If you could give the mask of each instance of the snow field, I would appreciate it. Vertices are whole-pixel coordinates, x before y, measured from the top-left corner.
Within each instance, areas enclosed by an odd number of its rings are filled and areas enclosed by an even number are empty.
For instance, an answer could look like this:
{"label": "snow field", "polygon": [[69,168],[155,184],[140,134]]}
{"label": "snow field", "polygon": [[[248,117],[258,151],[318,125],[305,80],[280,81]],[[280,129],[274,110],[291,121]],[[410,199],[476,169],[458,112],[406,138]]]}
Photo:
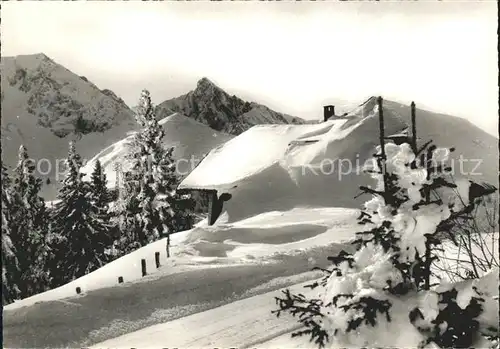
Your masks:
{"label": "snow field", "polygon": [[[244,299],[213,309],[161,324],[156,325],[96,344],[90,348],[128,348],[132,347],[149,348],[169,347],[186,348],[221,347],[256,348],[317,348],[316,344],[309,342],[308,336],[291,339],[291,334],[300,328],[295,318],[285,312],[278,318],[270,312],[277,309],[274,300],[274,296],[280,296],[280,290]],[[351,344],[348,348],[357,348],[361,346],[403,348],[414,348],[424,338],[410,322],[408,316],[409,311],[426,299],[414,294],[405,297],[392,299],[391,322],[387,322],[381,317],[376,327],[365,326],[357,332],[350,335]],[[493,295],[498,295],[498,269],[475,281],[467,281],[455,286],[466,296],[474,285],[487,296],[487,310],[480,320],[484,323],[490,323],[498,318],[498,303],[492,300]],[[304,282],[288,288],[294,293],[301,293],[308,297],[317,297],[317,291],[304,288],[309,282]],[[331,348],[347,347],[331,341],[329,343]],[[434,348],[431,344],[428,348]]]}
{"label": "snow field", "polygon": [[197,246],[195,247],[203,256],[208,248],[213,254],[222,255],[235,259],[246,258],[261,258],[280,253],[292,253],[297,250],[304,250],[319,246],[325,246],[331,243],[345,241],[353,238],[353,224],[358,214],[357,210],[337,208],[296,208],[288,211],[273,211],[232,223],[220,223],[214,226],[200,225],[191,232],[185,241]]}
{"label": "snow field", "polygon": [[[129,348],[134,347],[146,348],[173,347],[180,348],[235,347],[242,348],[251,346],[256,342],[256,347],[260,347],[259,342],[297,328],[296,322],[289,316],[284,316],[278,319],[270,312],[275,308],[273,296],[279,296],[279,291],[274,291],[234,302],[220,307],[161,324],[156,325],[109,340],[96,344],[90,348]],[[308,282],[291,287],[296,291],[302,291],[303,287]]]}

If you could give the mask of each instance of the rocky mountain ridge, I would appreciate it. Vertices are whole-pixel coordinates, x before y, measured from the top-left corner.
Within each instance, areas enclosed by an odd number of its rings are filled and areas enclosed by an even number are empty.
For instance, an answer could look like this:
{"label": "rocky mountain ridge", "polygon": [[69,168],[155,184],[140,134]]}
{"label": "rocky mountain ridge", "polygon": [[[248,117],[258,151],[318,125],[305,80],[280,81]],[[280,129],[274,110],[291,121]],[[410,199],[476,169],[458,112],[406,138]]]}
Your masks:
{"label": "rocky mountain ridge", "polygon": [[30,157],[37,162],[41,176],[52,184],[44,186],[44,193],[49,193],[52,197],[57,191],[56,173],[60,170],[58,166],[67,155],[69,140],[76,140],[77,149],[84,158],[90,158],[104,148],[112,144],[137,127],[132,110],[112,91],[99,88],[85,77],[77,75],[44,54],[23,55],[1,58],[1,128],[2,160],[11,168],[17,163],[17,154],[20,145],[26,145]]}
{"label": "rocky mountain ridge", "polygon": [[[132,124],[133,120],[131,111],[121,98],[108,89],[100,89],[86,78],[82,76],[78,76],[43,54],[30,55],[2,58],[2,95],[4,116],[8,118],[10,114],[29,114],[35,117],[37,126],[49,129],[56,136],[62,138],[72,134],[79,136],[94,132],[104,132],[124,122]],[[14,98],[13,94],[16,94],[15,99],[24,101],[22,106],[18,104],[14,106],[10,103]],[[20,111],[18,107],[24,107]]]}
{"label": "rocky mountain ridge", "polygon": [[245,101],[234,95],[230,95],[207,78],[205,77],[198,81],[196,88],[184,95],[160,103],[157,107],[157,117],[162,118],[175,112],[183,114],[209,126],[218,131],[236,135],[240,134],[255,125],[262,124],[302,124],[307,123],[302,119],[278,112],[258,103]]}

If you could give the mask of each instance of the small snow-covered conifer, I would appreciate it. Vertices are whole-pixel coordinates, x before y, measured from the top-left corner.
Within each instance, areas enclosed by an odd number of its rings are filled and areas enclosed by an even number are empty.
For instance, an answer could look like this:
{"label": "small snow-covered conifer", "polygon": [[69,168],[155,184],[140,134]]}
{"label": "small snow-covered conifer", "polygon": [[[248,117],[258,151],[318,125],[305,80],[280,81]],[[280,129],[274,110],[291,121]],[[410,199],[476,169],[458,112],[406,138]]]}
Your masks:
{"label": "small snow-covered conifer", "polygon": [[12,192],[10,187],[11,181],[8,175],[7,170],[2,161],[1,168],[1,185],[2,189],[1,198],[1,216],[2,250],[1,249],[2,259],[2,305],[8,304],[19,298],[20,294],[20,290],[18,286],[20,271],[17,256],[17,251],[13,245],[11,239],[12,231],[17,228],[14,219],[13,221],[12,209],[14,205]]}
{"label": "small snow-covered conifer", "polygon": [[[432,342],[442,347],[469,347],[475,345],[481,334],[498,328],[498,317],[496,322],[477,318],[484,312],[486,297],[478,288],[471,287],[466,291],[458,287],[435,288],[431,283],[433,279],[431,266],[437,258],[437,250],[444,238],[454,239],[448,232],[458,216],[466,220],[477,201],[496,189],[488,185],[478,186],[485,189],[473,199],[467,196],[472,182],[460,179],[463,195],[460,203],[454,195],[443,195],[458,186],[449,179],[446,162],[452,149],[438,148],[429,142],[415,150],[408,142],[400,145],[388,143],[378,149],[370,166],[366,169],[376,181],[376,188],[360,187],[363,192],[371,195],[372,199],[366,202],[357,222],[361,228],[353,242],[354,254],[343,250],[339,255],[329,258],[333,265],[322,280],[307,286],[318,291],[316,298],[308,298],[302,294],[296,295],[287,290],[283,292],[284,296],[275,298],[280,309],[274,312],[279,316],[283,310],[299,317],[299,322],[306,328],[293,335],[307,335],[320,347],[334,343],[339,346],[357,346],[394,347],[398,344],[390,341],[395,337],[380,335],[385,331],[390,331],[391,321],[411,323],[420,334],[422,347]],[[405,309],[412,309],[402,318]]]}

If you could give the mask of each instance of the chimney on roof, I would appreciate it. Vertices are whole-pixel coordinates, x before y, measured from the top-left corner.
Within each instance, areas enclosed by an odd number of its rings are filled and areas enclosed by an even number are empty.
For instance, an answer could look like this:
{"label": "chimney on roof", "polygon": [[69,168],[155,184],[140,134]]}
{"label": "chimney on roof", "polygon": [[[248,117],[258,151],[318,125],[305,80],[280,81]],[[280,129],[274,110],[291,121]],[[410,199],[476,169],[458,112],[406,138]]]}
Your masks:
{"label": "chimney on roof", "polygon": [[335,106],[331,105],[326,105],[328,106],[324,106],[324,122],[326,122],[330,117],[335,116]]}

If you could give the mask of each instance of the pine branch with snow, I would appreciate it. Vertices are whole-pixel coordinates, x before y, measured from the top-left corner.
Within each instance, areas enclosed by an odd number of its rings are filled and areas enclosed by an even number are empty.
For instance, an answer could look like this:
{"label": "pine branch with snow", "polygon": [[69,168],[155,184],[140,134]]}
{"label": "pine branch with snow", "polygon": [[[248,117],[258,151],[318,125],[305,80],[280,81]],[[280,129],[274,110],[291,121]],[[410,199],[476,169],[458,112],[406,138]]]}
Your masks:
{"label": "pine branch with snow", "polygon": [[[432,294],[437,296],[433,309],[436,315],[429,320],[421,314],[420,305],[416,303],[406,319],[420,331],[422,347],[432,342],[442,347],[471,345],[476,344],[486,323],[491,327],[491,322],[479,320],[484,310],[485,297],[478,291],[457,309],[456,303],[464,294],[448,290],[441,292],[430,284],[432,274],[431,267],[436,261],[442,234],[447,233],[458,217],[465,218],[480,198],[492,191],[488,186],[482,191],[476,189],[476,198],[471,200],[468,194],[472,182],[461,182],[464,202],[457,202],[456,197],[439,195],[440,191],[457,188],[448,180],[446,161],[451,150],[427,144],[414,153],[410,145],[406,143],[399,145],[390,143],[384,145],[384,152],[379,146],[372,162],[367,170],[376,181],[375,188],[361,187],[362,192],[372,195],[372,199],[366,202],[358,221],[363,230],[356,234],[356,238],[352,243],[357,250],[353,255],[343,251],[337,256],[329,258],[333,265],[323,280],[308,286],[318,291],[318,297],[310,299],[285,292],[285,298],[277,298],[277,316],[284,311],[299,316],[299,321],[306,329],[294,334],[299,335],[307,334],[322,348],[330,339],[340,346],[369,345],[390,346],[394,344],[372,336],[377,329],[390,327],[391,321],[404,299],[409,300]],[[456,315],[463,325],[458,325]]]}

